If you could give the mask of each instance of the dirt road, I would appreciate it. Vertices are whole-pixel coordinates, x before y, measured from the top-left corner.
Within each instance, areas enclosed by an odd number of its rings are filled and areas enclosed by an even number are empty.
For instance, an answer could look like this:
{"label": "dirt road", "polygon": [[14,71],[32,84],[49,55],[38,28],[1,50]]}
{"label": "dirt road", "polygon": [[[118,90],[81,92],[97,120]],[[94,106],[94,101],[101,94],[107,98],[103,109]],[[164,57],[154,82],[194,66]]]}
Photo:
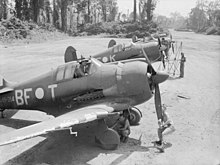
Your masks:
{"label": "dirt road", "polygon": [[[153,98],[148,102],[138,106],[143,111],[143,117],[139,126],[132,127],[132,132],[129,140],[127,144],[121,144],[118,150],[112,151],[105,151],[95,146],[93,136],[94,124],[84,125],[77,128],[78,136],[74,137],[65,131],[53,133],[47,136],[42,136],[7,146],[0,147],[0,164],[70,164],[119,165],[135,164],[166,165],[192,165],[196,164],[209,165],[215,165],[220,164],[220,59],[220,36],[209,36],[191,33],[173,31],[173,38],[174,40],[183,42],[183,51],[186,57],[185,76],[183,79],[172,77],[160,86],[162,96],[162,100],[168,107],[168,111],[175,124],[176,131],[171,135],[166,136],[165,139],[168,143],[168,147],[164,153],[159,153],[157,149],[153,147],[151,142],[157,139],[157,121],[155,111]],[[107,38],[74,38],[60,41],[52,41],[40,44],[34,44],[18,46],[0,46],[0,75],[11,81],[21,81],[40,74],[49,70],[63,63],[63,55],[66,47],[72,45],[84,55],[89,56],[95,53],[106,49],[109,39]],[[0,119],[0,135],[13,130],[53,117],[37,111],[31,112],[19,111],[14,114],[11,110],[5,113],[11,119]],[[123,39],[115,39],[119,42],[128,44],[131,40]]]}

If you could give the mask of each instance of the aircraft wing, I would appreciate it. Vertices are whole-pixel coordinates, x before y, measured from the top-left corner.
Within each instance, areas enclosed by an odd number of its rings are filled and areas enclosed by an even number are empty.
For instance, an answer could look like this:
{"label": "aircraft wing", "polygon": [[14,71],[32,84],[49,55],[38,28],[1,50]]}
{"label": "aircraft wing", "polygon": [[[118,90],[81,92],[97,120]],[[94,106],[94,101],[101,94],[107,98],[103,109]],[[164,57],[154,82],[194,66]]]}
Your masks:
{"label": "aircraft wing", "polygon": [[109,113],[113,112],[115,110],[111,107],[109,107],[105,105],[97,105],[95,106],[91,106],[78,109],[52,119],[45,121],[32,125],[4,134],[0,136],[0,146],[8,144],[13,143],[27,139],[29,139],[37,136],[51,132],[70,128],[71,126],[83,123],[85,123],[99,119],[107,117]]}

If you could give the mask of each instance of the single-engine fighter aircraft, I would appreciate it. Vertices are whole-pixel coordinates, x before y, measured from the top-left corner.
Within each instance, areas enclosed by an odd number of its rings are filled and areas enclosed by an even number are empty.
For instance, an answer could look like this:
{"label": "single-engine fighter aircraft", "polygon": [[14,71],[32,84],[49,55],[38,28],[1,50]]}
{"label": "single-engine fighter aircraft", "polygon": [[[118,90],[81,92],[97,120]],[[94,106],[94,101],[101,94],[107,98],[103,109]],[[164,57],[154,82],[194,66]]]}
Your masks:
{"label": "single-engine fighter aircraft", "polygon": [[[139,43],[144,44],[142,43],[157,42],[158,40],[159,45],[162,45],[163,47],[163,52],[164,52],[166,56],[167,54],[167,53],[170,49],[172,46],[172,50],[174,54],[174,47],[173,43],[174,43],[176,42],[172,40],[172,36],[170,32],[169,35],[166,33],[159,33],[157,34],[153,34],[147,37],[143,37],[143,39],[138,39],[137,36],[134,35],[132,38],[132,42],[135,43]],[[112,39],[109,43],[110,47],[112,45],[116,45],[116,42],[113,40]]]}
{"label": "single-engine fighter aircraft", "polygon": [[[123,60],[139,58],[145,58],[142,52],[142,48],[147,52],[149,60],[152,62],[161,61],[163,57],[162,51],[166,49],[166,47],[162,45],[161,44],[160,40],[157,41],[145,43],[133,43],[132,41],[131,45],[127,46],[126,46],[123,44],[116,44],[115,40],[110,40],[109,44],[108,49],[104,51],[94,55],[91,56],[95,58],[96,58],[102,62],[104,63],[111,62],[119,61]],[[76,49],[71,46],[68,46],[65,52],[65,62],[74,61],[80,58],[81,57],[77,57]]]}
{"label": "single-engine fighter aircraft", "polygon": [[[144,44],[152,42],[154,42],[158,41],[158,44],[164,48],[159,52],[161,52],[160,57],[162,58],[158,58],[157,60],[154,60],[154,62],[158,61],[162,61],[164,69],[165,69],[165,61],[169,60],[170,56],[170,52],[169,54],[170,48],[172,48],[172,54],[174,54],[174,45],[175,41],[172,40],[172,36],[171,33],[156,33],[158,34],[151,35],[142,39],[138,39],[137,36],[134,35],[132,38],[132,42],[135,42],[137,44]],[[112,45],[114,45],[117,43],[113,40],[112,39],[109,43],[110,47]],[[155,57],[158,54],[154,54]]]}
{"label": "single-engine fighter aircraft", "polygon": [[[161,44],[160,38],[156,38],[158,39],[154,39],[154,41],[146,43],[134,43],[132,42],[130,46],[126,47],[125,46],[124,44],[120,44],[116,45],[116,41],[112,39],[109,43],[108,45],[108,49],[107,50],[97,54],[91,56],[95,58],[104,63],[113,62],[124,60],[133,59],[146,58],[143,53],[143,51],[147,52],[149,62],[152,63],[158,61],[162,61],[164,64],[164,58],[163,51],[167,48]],[[80,57],[77,53],[76,49],[71,46],[68,46],[66,50],[64,56],[64,60],[65,62],[76,61],[83,58],[82,56]],[[130,116],[129,120],[131,125],[137,125],[141,119],[142,115],[141,111],[136,107],[131,107],[130,110]]]}
{"label": "single-engine fighter aircraft", "polygon": [[[151,65],[146,63],[145,59],[126,60],[128,61],[117,62],[113,64],[104,64],[93,58],[66,63],[51,71],[38,77],[16,84],[11,84],[3,79],[0,88],[0,108],[2,112],[8,109],[40,110],[55,116],[55,118],[16,130],[0,136],[0,146],[16,142],[44,134],[55,131],[70,129],[72,132],[72,126],[77,124],[86,123],[91,121],[98,120],[98,124],[95,138],[97,143],[104,149],[116,149],[120,143],[120,139],[118,133],[112,129],[107,127],[104,119],[110,116],[115,115],[131,106],[143,103],[152,97],[152,92],[155,88],[155,102],[156,107],[161,106],[160,95],[158,84],[163,82],[168,78],[168,74],[156,73]],[[161,115],[161,110],[157,110],[159,115]]]}

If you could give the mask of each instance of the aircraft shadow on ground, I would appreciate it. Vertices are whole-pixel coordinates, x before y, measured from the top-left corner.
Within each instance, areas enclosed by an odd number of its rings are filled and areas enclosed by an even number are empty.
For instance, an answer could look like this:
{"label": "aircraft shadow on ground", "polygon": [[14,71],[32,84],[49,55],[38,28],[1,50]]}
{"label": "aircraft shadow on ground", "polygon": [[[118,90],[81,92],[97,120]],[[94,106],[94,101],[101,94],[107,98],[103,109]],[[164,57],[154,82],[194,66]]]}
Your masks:
{"label": "aircraft shadow on ground", "polygon": [[168,80],[177,80],[182,78],[178,76],[179,77],[175,77],[169,76]]}
{"label": "aircraft shadow on ground", "polygon": [[0,125],[2,125],[16,129],[18,129],[34,124],[38,123],[40,121],[34,121],[21,119],[17,119],[9,118],[10,119],[6,118],[2,118],[4,119],[0,119]]}
{"label": "aircraft shadow on ground", "polygon": [[[161,151],[156,147],[155,146],[153,141],[151,146],[141,146],[141,144],[139,140],[131,138],[130,137],[128,142],[129,143],[127,143],[120,147],[126,147],[126,148],[123,152],[119,150],[115,150],[114,152],[120,154],[121,154],[123,155],[119,157],[112,162],[111,165],[117,165],[119,164],[126,159],[134,152],[147,152],[151,149],[156,149],[155,152],[156,153],[161,153]],[[167,143],[164,147],[164,149],[170,148],[172,145],[171,143]]]}
{"label": "aircraft shadow on ground", "polygon": [[129,138],[128,143],[122,143],[117,150],[110,151],[101,149],[95,144],[94,139],[94,133],[95,128],[94,123],[88,123],[86,124],[80,125],[76,127],[74,125],[73,129],[78,132],[78,136],[74,138],[74,135],[70,135],[68,131],[60,131],[48,134],[47,139],[39,143],[31,148],[9,160],[5,164],[37,164],[45,163],[50,164],[90,164],[89,162],[97,159],[99,155],[103,153],[108,154],[116,154],[121,155],[118,157],[109,164],[116,165],[127,159],[133,152],[148,152],[150,148],[155,148],[153,145],[148,147],[142,146],[140,140]]}
{"label": "aircraft shadow on ground", "polygon": [[38,123],[40,121],[27,120],[23,119],[11,118],[20,110],[7,110],[5,111],[4,112],[4,118],[0,118],[0,125],[2,125],[16,129],[18,129],[34,124]]}
{"label": "aircraft shadow on ground", "polygon": [[16,114],[19,110],[5,110],[4,112],[3,110],[4,117],[8,119],[9,118],[10,118]]}

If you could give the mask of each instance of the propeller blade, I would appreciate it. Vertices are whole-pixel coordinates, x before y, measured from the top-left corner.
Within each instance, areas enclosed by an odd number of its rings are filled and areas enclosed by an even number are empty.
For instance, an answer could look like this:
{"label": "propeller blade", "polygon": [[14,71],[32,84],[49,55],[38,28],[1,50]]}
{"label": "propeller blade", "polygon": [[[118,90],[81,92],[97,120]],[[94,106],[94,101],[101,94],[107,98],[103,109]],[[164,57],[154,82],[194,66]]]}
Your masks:
{"label": "propeller blade", "polygon": [[142,48],[141,46],[143,54],[145,58],[148,65],[151,65],[151,63],[144,49],[143,50],[143,46]]}
{"label": "propeller blade", "polygon": [[158,38],[158,43],[161,48],[161,41],[159,37]]}
{"label": "propeller blade", "polygon": [[164,82],[169,76],[168,74],[164,73],[156,72],[158,73],[152,76],[152,80],[154,85],[155,90],[155,94],[154,98],[155,102],[155,107],[157,115],[158,121],[159,119],[163,120],[162,118],[163,114],[161,101],[161,97],[160,93],[159,84],[160,83]]}
{"label": "propeller blade", "polygon": [[173,43],[171,43],[172,49],[173,55],[174,53],[174,47]]}
{"label": "propeller blade", "polygon": [[155,103],[155,107],[157,115],[158,120],[161,119],[162,121],[162,115],[163,117],[162,111],[161,98],[159,86],[158,84],[155,84],[155,98],[154,96]]}

